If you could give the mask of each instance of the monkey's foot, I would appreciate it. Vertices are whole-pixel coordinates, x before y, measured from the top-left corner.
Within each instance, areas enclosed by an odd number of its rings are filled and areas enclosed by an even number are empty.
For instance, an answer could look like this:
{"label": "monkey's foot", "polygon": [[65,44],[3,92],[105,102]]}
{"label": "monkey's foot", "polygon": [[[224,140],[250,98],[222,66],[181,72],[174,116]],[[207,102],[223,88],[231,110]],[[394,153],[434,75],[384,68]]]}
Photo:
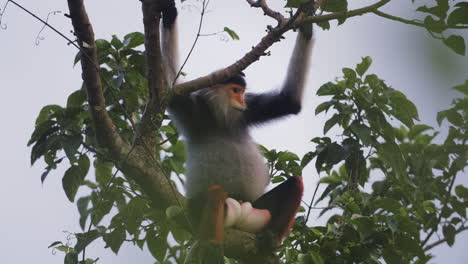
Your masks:
{"label": "monkey's foot", "polygon": [[240,230],[251,233],[256,233],[265,228],[271,219],[271,214],[268,210],[264,209],[259,209],[253,208],[251,202],[244,202],[241,204],[236,200],[231,198],[227,198],[225,202],[226,206],[226,210],[224,224],[225,227],[234,227]]}

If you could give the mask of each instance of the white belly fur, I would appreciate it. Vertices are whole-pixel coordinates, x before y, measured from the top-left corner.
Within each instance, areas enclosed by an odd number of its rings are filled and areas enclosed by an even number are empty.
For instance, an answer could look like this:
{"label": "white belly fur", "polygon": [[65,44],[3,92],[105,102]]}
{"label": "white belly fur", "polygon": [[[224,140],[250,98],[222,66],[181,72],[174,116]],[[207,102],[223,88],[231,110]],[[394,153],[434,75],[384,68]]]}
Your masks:
{"label": "white belly fur", "polygon": [[186,186],[187,196],[190,198],[207,191],[209,186],[216,185],[220,185],[227,191],[229,196],[248,201],[254,201],[263,194],[265,189],[269,182],[268,170],[263,157],[258,149],[257,145],[249,138],[238,141],[229,141],[215,138],[210,140],[209,142],[194,144],[187,143],[187,179]]}

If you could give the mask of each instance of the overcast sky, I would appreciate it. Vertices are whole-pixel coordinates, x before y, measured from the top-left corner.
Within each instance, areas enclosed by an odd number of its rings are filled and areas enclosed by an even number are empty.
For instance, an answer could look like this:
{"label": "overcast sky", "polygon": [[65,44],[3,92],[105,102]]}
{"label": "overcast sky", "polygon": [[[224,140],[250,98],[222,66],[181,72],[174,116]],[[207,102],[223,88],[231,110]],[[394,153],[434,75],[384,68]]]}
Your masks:
{"label": "overcast sky", "polygon": [[[0,259],[2,263],[63,263],[63,255],[59,253],[55,255],[46,247],[53,241],[67,239],[67,232],[79,232],[78,213],[74,204],[69,203],[61,187],[61,178],[65,168],[52,172],[44,184],[39,183],[45,163],[39,162],[32,168],[29,161],[30,150],[26,144],[34,128],[34,121],[41,107],[48,104],[65,105],[67,96],[81,86],[80,67],[72,68],[76,50],[49,29],[44,30],[41,35],[44,39],[36,46],[36,36],[43,25],[10,3],[3,18],[0,33],[0,86],[3,93],[0,97],[0,163],[2,167],[3,182],[0,186]],[[311,149],[310,139],[322,135],[324,116],[314,116],[314,109],[323,99],[314,96],[316,90],[323,84],[341,75],[342,67],[353,67],[365,56],[372,56],[373,62],[370,72],[377,74],[391,86],[403,92],[417,105],[422,123],[436,126],[435,116],[438,111],[448,108],[452,99],[458,95],[449,88],[464,82],[467,77],[468,58],[456,55],[422,29],[385,20],[370,14],[349,20],[338,28],[334,22],[331,31],[316,30],[316,40],[303,111],[300,115],[266,126],[255,129],[253,134],[258,143],[281,150],[289,150],[302,155]],[[227,65],[244,55],[264,34],[266,25],[275,23],[258,9],[249,8],[246,1],[219,1],[212,0],[202,33],[220,32],[225,26],[235,30],[241,41],[226,41],[218,36],[202,37],[184,72],[188,73],[187,79],[195,78]],[[110,39],[113,33],[121,37],[130,32],[143,30],[140,1],[134,0],[85,1],[97,38]],[[272,56],[264,57],[246,70],[249,90],[257,92],[278,88],[285,76],[287,61],[292,49],[294,33],[288,33],[285,39],[270,49]],[[49,22],[72,38],[70,21],[62,15],[67,11],[66,0],[17,0],[23,5],[44,19],[51,10],[63,12],[50,17]],[[179,6],[181,58],[186,55],[195,36],[199,17],[200,2],[190,0]],[[153,263],[153,259],[148,252],[125,244],[117,257],[109,250],[102,250],[103,242],[86,251],[90,257],[100,257],[100,263]],[[455,245],[452,249],[444,245],[433,251],[437,257],[430,263],[446,263],[459,264],[466,263],[468,234],[458,236]],[[410,18],[415,16],[408,1],[396,1],[384,11]],[[309,168],[303,173],[307,183],[305,200],[309,200],[318,178],[313,169]],[[285,1],[270,1],[272,7],[279,9]],[[373,1],[349,1],[359,3],[359,7]],[[6,0],[0,0],[2,10]],[[325,219],[313,219],[322,224]],[[431,1],[416,1],[420,3]]]}

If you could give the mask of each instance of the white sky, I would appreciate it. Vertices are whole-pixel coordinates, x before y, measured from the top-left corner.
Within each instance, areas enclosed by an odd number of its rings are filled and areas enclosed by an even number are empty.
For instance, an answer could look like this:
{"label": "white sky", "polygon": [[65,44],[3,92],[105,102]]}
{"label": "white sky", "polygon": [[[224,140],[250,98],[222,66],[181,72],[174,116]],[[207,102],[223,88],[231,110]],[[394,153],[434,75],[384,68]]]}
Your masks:
{"label": "white sky", "polygon": [[[10,3],[2,22],[8,26],[6,30],[0,30],[0,84],[3,94],[0,98],[0,146],[0,163],[3,169],[3,183],[0,188],[0,258],[2,263],[63,263],[63,254],[53,255],[47,247],[53,241],[67,239],[63,231],[80,232],[76,206],[68,202],[61,186],[61,178],[66,167],[51,173],[44,184],[39,183],[44,164],[39,161],[32,169],[29,161],[30,149],[25,146],[34,128],[34,121],[41,107],[48,104],[65,104],[68,95],[80,87],[81,83],[79,67],[71,68],[76,51],[62,39],[47,29],[41,34],[44,38],[37,47],[34,40],[42,25]],[[385,20],[371,14],[350,20],[338,28],[334,22],[331,31],[316,30],[316,42],[303,112],[298,116],[256,129],[253,134],[258,142],[272,148],[296,152],[301,155],[310,150],[312,145],[309,141],[313,137],[322,136],[323,116],[314,117],[314,109],[323,99],[313,96],[321,84],[340,76],[342,67],[353,67],[365,56],[371,56],[374,61],[370,71],[377,74],[393,87],[404,92],[418,107],[422,123],[436,126],[435,115],[439,111],[447,108],[456,93],[448,89],[467,80],[468,58],[455,55],[422,29]],[[223,41],[216,37],[202,37],[185,70],[189,79],[200,76],[231,63],[243,55],[264,35],[265,26],[275,22],[263,15],[259,9],[250,9],[245,1],[211,1],[210,10],[205,19],[204,34],[220,31],[225,26],[235,30],[240,37],[240,41]],[[113,33],[121,37],[130,32],[143,30],[140,1],[110,0],[85,1],[97,38],[109,39]],[[293,33],[288,33],[285,39],[270,49],[272,56],[265,57],[245,71],[251,92],[278,88],[285,74],[287,62],[293,43]],[[186,55],[195,36],[199,15],[197,7],[201,4],[194,0],[188,0],[179,10],[181,57]],[[124,244],[117,257],[109,250],[102,250],[103,242],[100,246],[86,250],[89,257],[100,257],[100,263],[154,263],[149,253]],[[438,257],[431,262],[461,264],[468,256],[465,246],[468,241],[468,234],[459,236],[453,249],[444,245],[433,251]],[[19,2],[44,19],[50,11],[67,11],[66,0],[24,0]],[[71,26],[68,19],[60,14],[50,17],[49,22],[71,37]],[[310,168],[303,173],[307,183],[305,200],[309,200],[317,179],[316,173]],[[410,1],[390,5],[385,11],[411,18],[415,13],[405,10]],[[277,0],[272,7],[279,8],[285,3]],[[373,1],[357,1],[360,7]],[[1,9],[6,0],[0,0]],[[318,219],[316,223],[323,223],[323,219]],[[462,182],[467,183],[465,174]]]}

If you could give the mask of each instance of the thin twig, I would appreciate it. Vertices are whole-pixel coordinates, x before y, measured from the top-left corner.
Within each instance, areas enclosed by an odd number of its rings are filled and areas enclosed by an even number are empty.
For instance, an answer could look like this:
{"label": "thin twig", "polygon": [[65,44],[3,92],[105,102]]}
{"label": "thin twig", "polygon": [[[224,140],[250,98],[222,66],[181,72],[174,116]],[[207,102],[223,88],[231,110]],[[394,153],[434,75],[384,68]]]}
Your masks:
{"label": "thin twig", "polygon": [[[36,41],[35,44],[38,45],[39,45],[40,41],[45,39],[43,38],[45,37],[41,37],[41,33],[43,32],[46,27],[46,25],[44,24],[41,29],[38,33],[36,37]],[[55,15],[59,13],[61,13],[61,11],[51,11],[53,12],[49,12],[45,21],[47,22],[45,23],[48,23],[50,15]]]}
{"label": "thin twig", "polygon": [[209,0],[203,0],[202,5],[202,9],[200,15],[199,25],[198,27],[197,34],[189,52],[180,68],[177,73],[172,83],[172,87],[174,87],[174,86],[177,81],[177,80],[181,74],[183,69],[191,56],[192,53],[197,43],[199,38],[201,35],[201,30],[203,25],[203,21],[206,11],[206,9],[209,3]]}
{"label": "thin twig", "polygon": [[377,9],[391,1],[389,0],[380,0],[374,4],[361,8],[344,12],[338,12],[320,16],[311,16],[291,18],[285,23],[270,30],[268,34],[262,38],[262,40],[241,58],[232,64],[222,69],[216,71],[208,75],[183,83],[175,85],[172,91],[176,94],[188,94],[197,90],[212,86],[220,82],[245,69],[264,55],[266,50],[274,43],[280,40],[281,36],[287,31],[298,27],[303,24],[310,23],[315,23],[338,19],[359,16]]}
{"label": "thin twig", "polygon": [[2,24],[2,22],[3,16],[10,1],[9,0],[7,1],[6,2],[3,8],[4,9],[0,9],[0,27],[1,29],[5,29],[7,28],[7,24],[5,23],[6,24]]}
{"label": "thin twig", "polygon": [[266,0],[256,0],[258,1],[251,0],[247,0],[251,7],[261,8],[266,16],[268,16],[274,19],[278,22],[278,25],[282,25],[286,20],[282,14],[270,8],[269,7],[266,3]]}
{"label": "thin twig", "polygon": [[[400,22],[407,24],[413,25],[421,27],[426,27],[424,23],[422,21],[418,20],[413,20],[405,19],[400,17],[394,16],[384,12],[378,10],[374,10],[373,13],[379,16],[392,20]],[[464,26],[448,25],[448,28],[453,29],[468,29],[468,26]]]}
{"label": "thin twig", "polygon": [[[430,244],[423,248],[424,251],[426,251],[430,250],[435,247],[447,241],[447,238],[443,238],[431,244]],[[456,234],[460,233],[466,230],[468,230],[468,226],[462,226],[456,230],[455,233]]]}

